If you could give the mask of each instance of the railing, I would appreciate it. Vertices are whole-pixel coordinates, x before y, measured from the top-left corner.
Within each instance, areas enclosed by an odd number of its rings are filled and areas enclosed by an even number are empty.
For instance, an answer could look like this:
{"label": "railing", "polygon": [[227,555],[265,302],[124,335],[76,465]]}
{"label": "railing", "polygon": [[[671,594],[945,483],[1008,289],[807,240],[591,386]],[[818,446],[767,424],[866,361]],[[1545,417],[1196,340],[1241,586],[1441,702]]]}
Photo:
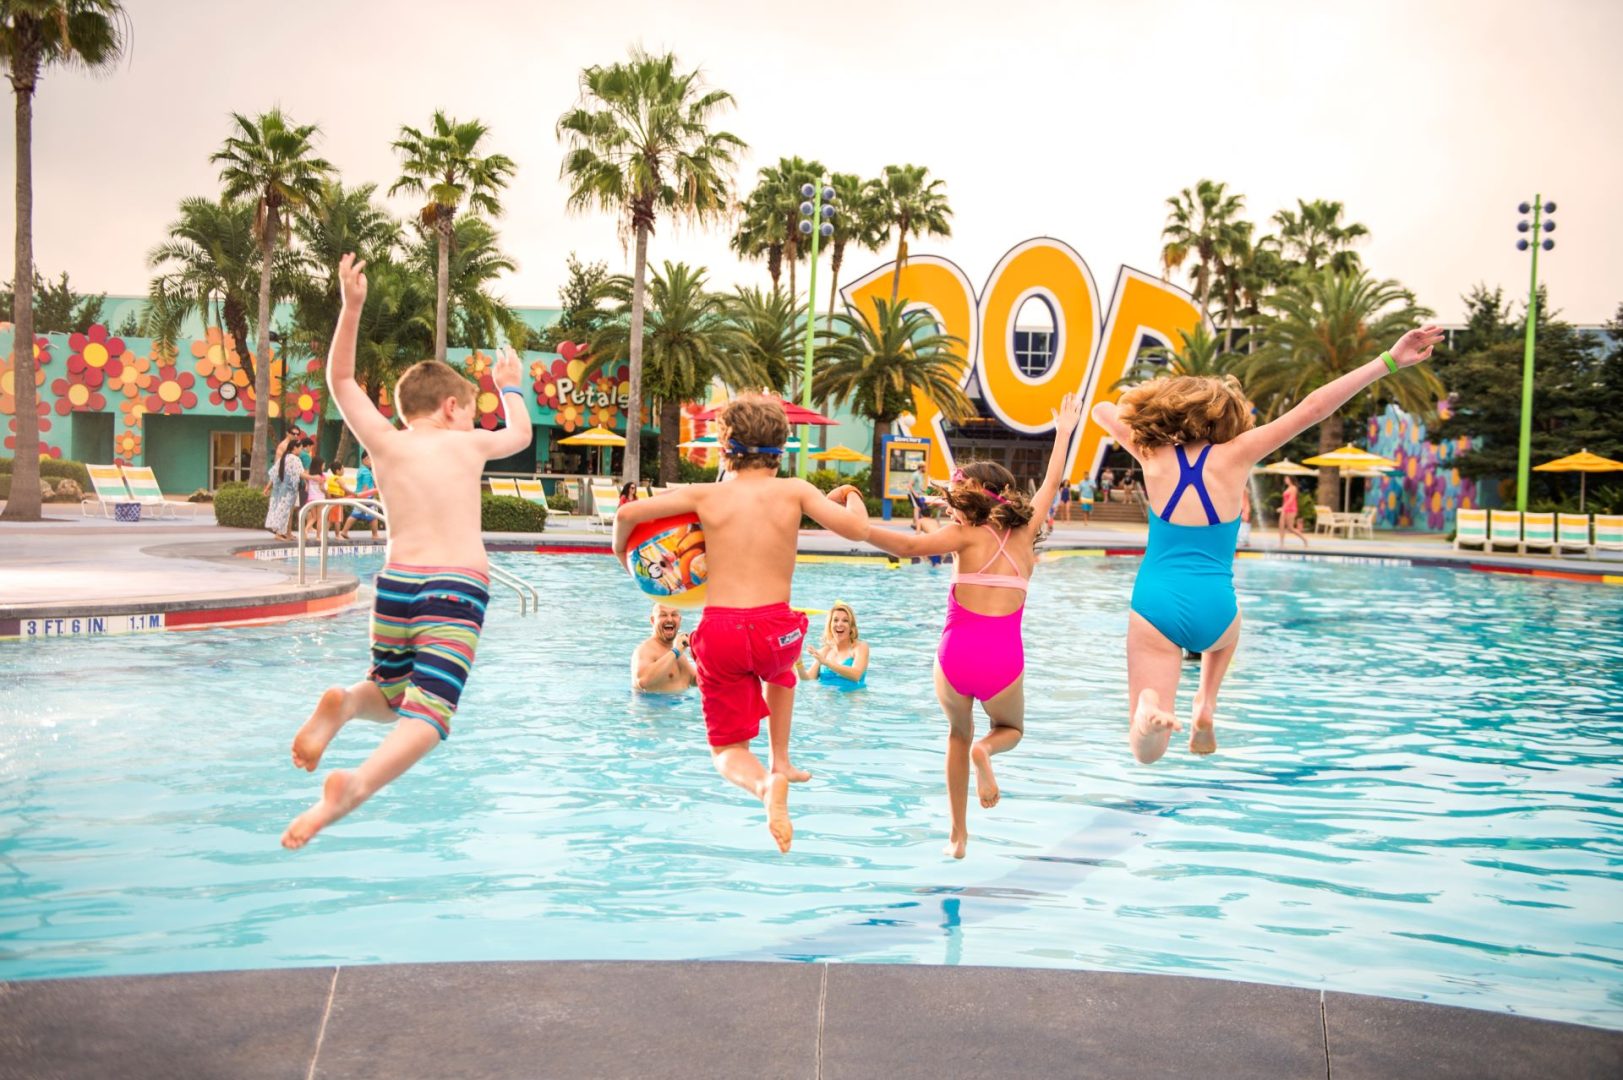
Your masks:
{"label": "railing", "polygon": [[[323,518],[326,507],[346,506],[364,511],[382,521],[388,528],[388,518],[381,503],[373,499],[345,497],[314,500],[305,504],[299,513],[297,554],[298,564],[298,584],[306,584],[305,548],[308,519],[313,511],[320,511]],[[519,598],[521,618],[527,616],[531,610],[539,611],[539,594],[530,584],[519,577],[492,564],[488,569],[492,581],[501,583],[514,591]],[[327,563],[328,531],[323,520],[320,530],[318,565],[318,581],[325,581]]]}

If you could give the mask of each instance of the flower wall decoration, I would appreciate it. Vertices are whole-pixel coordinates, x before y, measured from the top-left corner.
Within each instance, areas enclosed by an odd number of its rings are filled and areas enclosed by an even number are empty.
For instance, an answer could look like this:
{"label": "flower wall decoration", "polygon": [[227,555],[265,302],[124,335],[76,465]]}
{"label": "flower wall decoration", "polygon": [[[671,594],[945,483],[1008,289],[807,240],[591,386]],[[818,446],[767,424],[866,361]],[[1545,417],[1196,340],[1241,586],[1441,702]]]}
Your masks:
{"label": "flower wall decoration", "polygon": [[150,393],[145,402],[147,412],[177,415],[196,406],[198,399],[192,388],[197,380],[191,372],[177,372],[173,366],[162,365],[158,369]]}

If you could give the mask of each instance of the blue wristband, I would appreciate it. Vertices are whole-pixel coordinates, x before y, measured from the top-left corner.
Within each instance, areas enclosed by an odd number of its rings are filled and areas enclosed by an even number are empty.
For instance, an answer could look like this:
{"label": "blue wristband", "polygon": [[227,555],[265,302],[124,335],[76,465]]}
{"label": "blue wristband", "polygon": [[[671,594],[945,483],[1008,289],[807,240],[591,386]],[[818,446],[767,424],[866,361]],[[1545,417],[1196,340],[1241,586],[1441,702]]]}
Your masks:
{"label": "blue wristband", "polygon": [[523,396],[525,392],[523,388],[519,386],[508,386],[500,388],[500,392],[503,394],[514,393]]}

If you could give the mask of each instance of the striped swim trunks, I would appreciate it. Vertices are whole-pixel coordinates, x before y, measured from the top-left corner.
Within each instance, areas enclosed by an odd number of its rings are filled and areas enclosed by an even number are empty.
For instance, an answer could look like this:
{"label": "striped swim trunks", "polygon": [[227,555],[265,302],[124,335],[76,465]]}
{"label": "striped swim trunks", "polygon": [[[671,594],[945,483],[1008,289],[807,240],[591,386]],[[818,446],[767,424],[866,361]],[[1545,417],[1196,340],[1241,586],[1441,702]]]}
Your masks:
{"label": "striped swim trunks", "polygon": [[371,629],[372,666],[368,678],[376,683],[391,708],[404,717],[414,717],[434,726],[442,740],[448,737],[450,721],[470,673],[489,598],[487,575],[467,569],[412,566],[390,563],[377,575]]}

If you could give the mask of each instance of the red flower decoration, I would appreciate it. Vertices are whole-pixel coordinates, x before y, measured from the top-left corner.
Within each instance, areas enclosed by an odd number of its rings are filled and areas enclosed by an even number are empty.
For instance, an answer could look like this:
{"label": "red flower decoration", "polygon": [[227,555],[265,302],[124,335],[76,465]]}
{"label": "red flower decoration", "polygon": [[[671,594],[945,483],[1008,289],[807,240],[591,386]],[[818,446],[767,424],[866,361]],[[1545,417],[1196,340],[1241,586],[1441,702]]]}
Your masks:
{"label": "red flower decoration", "polygon": [[503,425],[501,395],[488,370],[478,377],[478,390],[476,396],[477,424],[487,430],[494,430]]}
{"label": "red flower decoration", "polygon": [[197,380],[191,372],[177,372],[172,365],[160,365],[155,377],[151,395],[147,399],[145,404],[147,412],[176,415],[197,405],[198,399],[192,388]]}
{"label": "red flower decoration", "polygon": [[284,409],[285,414],[289,419],[305,424],[311,424],[316,422],[321,411],[321,400],[318,392],[310,387],[293,392],[288,396]]}
{"label": "red flower decoration", "polygon": [[[40,399],[35,406],[38,417],[37,427],[40,435],[40,454],[58,458],[62,456],[61,449],[47,446],[43,435],[51,430],[52,425],[49,419],[50,406]],[[6,449],[16,450],[18,417],[12,416],[7,424],[12,434],[7,436],[3,442]]]}
{"label": "red flower decoration", "polygon": [[68,360],[70,380],[93,389],[101,387],[105,378],[116,378],[121,374],[123,365],[122,358],[127,350],[122,338],[110,337],[105,326],[96,324],[91,326],[88,333],[75,333],[69,336],[69,347],[73,351]]}
{"label": "red flower decoration", "polygon": [[[74,411],[102,411],[106,404],[105,398],[95,387],[100,385],[101,375],[95,371],[96,383],[81,382],[74,379],[55,379],[51,385],[52,393],[56,395],[55,410],[59,415],[66,415]],[[70,360],[70,372],[72,369],[72,360]]]}

